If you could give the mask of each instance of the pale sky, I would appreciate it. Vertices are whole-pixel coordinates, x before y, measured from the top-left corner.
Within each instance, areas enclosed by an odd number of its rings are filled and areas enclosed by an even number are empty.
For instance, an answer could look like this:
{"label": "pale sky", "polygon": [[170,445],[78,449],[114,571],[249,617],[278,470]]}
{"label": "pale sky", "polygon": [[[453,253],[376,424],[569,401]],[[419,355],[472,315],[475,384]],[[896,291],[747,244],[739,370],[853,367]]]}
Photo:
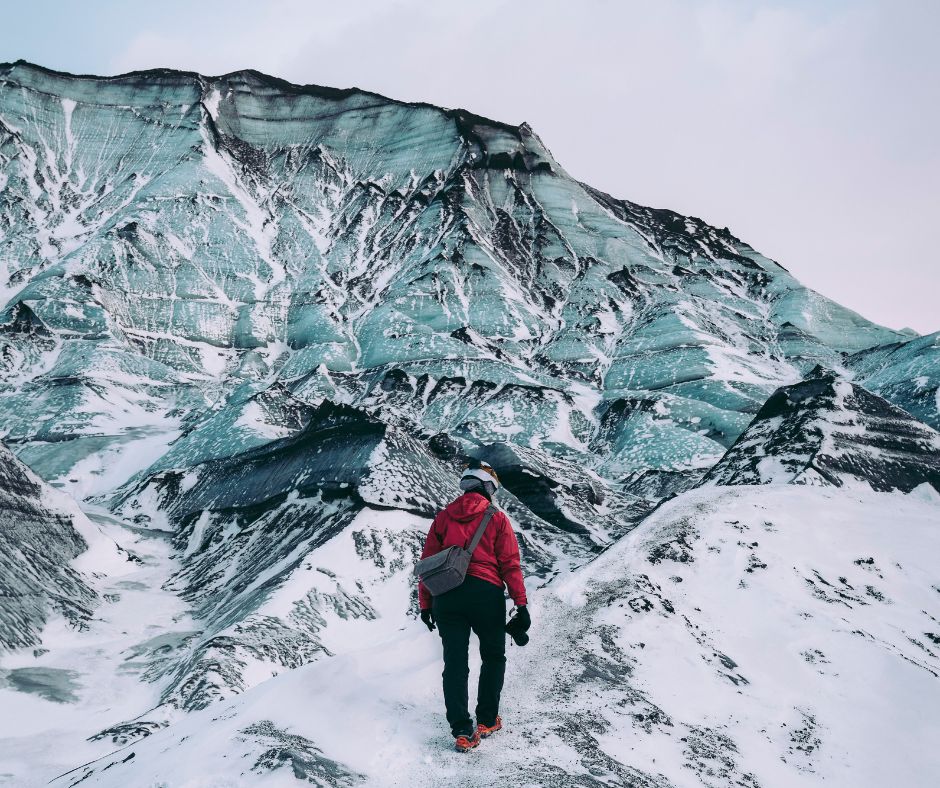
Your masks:
{"label": "pale sky", "polygon": [[340,0],[330,3],[308,0],[198,0],[64,2],[0,0],[0,62],[23,58],[51,68],[80,73],[110,74],[161,66],[218,74],[249,67],[295,82],[368,89],[396,98],[459,107],[509,123],[529,122],[570,175],[621,198],[698,217],[730,231],[792,271],[805,284],[884,325],[927,333],[940,329],[940,42],[940,0],[471,0]]}

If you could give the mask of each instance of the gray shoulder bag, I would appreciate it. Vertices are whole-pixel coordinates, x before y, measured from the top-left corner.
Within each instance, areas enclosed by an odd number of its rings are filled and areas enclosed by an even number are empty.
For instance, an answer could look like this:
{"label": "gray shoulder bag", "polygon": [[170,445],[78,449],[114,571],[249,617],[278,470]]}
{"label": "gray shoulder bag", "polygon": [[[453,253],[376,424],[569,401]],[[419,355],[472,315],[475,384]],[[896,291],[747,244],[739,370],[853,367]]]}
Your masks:
{"label": "gray shoulder bag", "polygon": [[435,597],[455,588],[463,583],[473,553],[478,545],[489,522],[498,509],[491,504],[487,509],[472,539],[466,548],[454,545],[436,554],[420,560],[414,568],[414,573],[424,584],[428,591]]}

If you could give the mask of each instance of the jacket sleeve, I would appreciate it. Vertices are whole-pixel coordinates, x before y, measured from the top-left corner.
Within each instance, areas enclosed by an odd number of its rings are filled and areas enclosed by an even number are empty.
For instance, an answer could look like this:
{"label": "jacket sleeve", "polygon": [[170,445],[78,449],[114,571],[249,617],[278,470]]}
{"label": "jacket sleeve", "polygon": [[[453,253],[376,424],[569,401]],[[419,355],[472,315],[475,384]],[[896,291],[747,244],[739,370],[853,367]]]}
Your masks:
{"label": "jacket sleeve", "polygon": [[495,551],[500,577],[506,585],[512,599],[517,606],[526,605],[527,600],[520,560],[520,555],[517,540],[510,523],[505,514],[501,513],[500,521],[495,540]]}
{"label": "jacket sleeve", "polygon": [[[440,552],[443,548],[442,539],[442,535],[438,533],[438,519],[436,516],[430,528],[426,538],[424,547],[421,555],[421,559],[434,555]],[[418,586],[419,606],[421,610],[431,609],[433,597],[422,582],[419,580]]]}

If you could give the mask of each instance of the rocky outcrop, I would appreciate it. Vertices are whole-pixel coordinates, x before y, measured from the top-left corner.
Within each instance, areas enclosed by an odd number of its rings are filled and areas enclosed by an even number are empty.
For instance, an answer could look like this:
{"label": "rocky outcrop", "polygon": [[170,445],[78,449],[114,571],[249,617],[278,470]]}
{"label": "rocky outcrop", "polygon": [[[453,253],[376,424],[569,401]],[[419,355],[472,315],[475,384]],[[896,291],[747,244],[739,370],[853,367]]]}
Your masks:
{"label": "rocky outcrop", "polygon": [[940,433],[878,396],[836,374],[817,369],[814,374],[798,384],[781,388],[771,396],[742,435],[719,462],[706,475],[701,483],[724,485],[778,483],[815,484],[840,486],[865,482],[877,491],[899,490],[907,492],[927,482],[940,491]]}
{"label": "rocky outcrop", "polygon": [[98,598],[81,573],[69,563],[87,548],[87,543],[75,526],[74,518],[83,516],[75,510],[64,508],[62,496],[39,479],[4,445],[0,443],[0,650],[40,646],[42,628],[52,613],[62,614],[74,627],[82,628]]}

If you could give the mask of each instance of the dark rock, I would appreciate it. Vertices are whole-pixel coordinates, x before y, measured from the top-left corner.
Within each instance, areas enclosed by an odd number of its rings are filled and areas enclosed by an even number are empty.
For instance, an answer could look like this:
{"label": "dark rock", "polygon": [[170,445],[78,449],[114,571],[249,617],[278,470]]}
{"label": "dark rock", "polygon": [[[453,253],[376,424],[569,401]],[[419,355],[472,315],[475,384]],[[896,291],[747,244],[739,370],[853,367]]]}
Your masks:
{"label": "dark rock", "polygon": [[71,514],[58,508],[51,498],[53,491],[37,477],[4,445],[0,443],[0,649],[13,649],[41,645],[40,632],[53,609],[65,616],[74,626],[81,627],[90,615],[97,598],[83,576],[71,566],[70,561],[87,548],[87,543],[74,526]]}
{"label": "dark rock", "polygon": [[906,492],[927,482],[940,492],[940,434],[904,411],[858,385],[818,368],[800,383],[778,389],[766,402],[745,431],[723,457],[705,476],[701,484],[756,484],[774,482],[842,486],[848,482],[866,482],[876,491],[900,490]]}

